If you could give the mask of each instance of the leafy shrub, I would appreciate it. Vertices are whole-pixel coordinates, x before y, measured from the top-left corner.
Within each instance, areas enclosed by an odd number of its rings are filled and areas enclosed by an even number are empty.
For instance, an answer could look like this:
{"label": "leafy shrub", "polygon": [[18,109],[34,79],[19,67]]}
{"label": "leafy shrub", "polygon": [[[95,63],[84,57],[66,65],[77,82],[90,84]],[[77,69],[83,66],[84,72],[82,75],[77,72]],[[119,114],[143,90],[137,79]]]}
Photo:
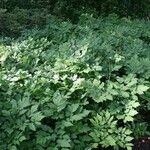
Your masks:
{"label": "leafy shrub", "polygon": [[4,9],[0,9],[0,35],[13,37],[17,37],[20,36],[21,32],[26,29],[37,28],[35,27],[41,28],[45,25],[49,15],[45,9],[32,9],[26,10],[28,9],[22,9],[16,8],[9,12],[8,10]]}
{"label": "leafy shrub", "polygon": [[116,13],[119,15],[124,16],[145,17],[149,17],[150,11],[150,4],[149,0],[124,0],[120,1],[116,0],[102,0],[98,1],[94,0],[45,0],[25,0],[27,1],[22,0],[18,1],[19,0],[1,0],[0,3],[0,7],[3,8],[7,9],[11,11],[15,7],[24,8],[22,9],[45,8],[47,9],[51,12],[49,13],[54,13],[58,15],[62,15],[67,17],[72,18],[78,14],[86,10],[95,10],[100,14],[105,14]]}
{"label": "leafy shrub", "polygon": [[25,29],[37,27],[44,27],[42,26],[46,24],[46,21],[49,15],[55,15],[60,18],[62,18],[65,20],[70,20],[74,23],[77,23],[79,19],[79,16],[84,13],[94,14],[95,16],[102,15],[106,16],[113,13],[117,14],[122,17],[126,17],[130,16],[134,18],[138,18],[137,17],[141,18],[150,19],[150,1],[148,0],[124,0],[120,1],[118,0],[102,0],[98,1],[96,0],[45,0],[25,0],[27,1],[21,0],[1,0],[0,3],[0,35],[15,37],[19,36],[21,31]]}
{"label": "leafy shrub", "polygon": [[[60,149],[67,150],[71,149],[75,150],[92,149],[100,147],[106,148],[110,146],[113,149],[125,148],[131,150],[134,128],[133,124],[138,121],[137,116],[141,103],[139,96],[149,89],[149,85],[150,71],[149,67],[150,59],[149,51],[150,27],[148,22],[136,20],[132,21],[125,18],[119,19],[115,16],[111,16],[104,18],[95,18],[84,14],[76,26],[68,22],[63,22],[52,17],[48,26],[42,30],[34,30],[26,32],[21,38],[9,45],[5,41],[0,47],[0,59],[1,65],[0,70],[0,94],[1,98],[0,105],[0,129],[1,133],[0,144],[0,149],[19,150],[33,149],[40,150],[56,150]],[[137,132],[141,135],[144,133]]]}

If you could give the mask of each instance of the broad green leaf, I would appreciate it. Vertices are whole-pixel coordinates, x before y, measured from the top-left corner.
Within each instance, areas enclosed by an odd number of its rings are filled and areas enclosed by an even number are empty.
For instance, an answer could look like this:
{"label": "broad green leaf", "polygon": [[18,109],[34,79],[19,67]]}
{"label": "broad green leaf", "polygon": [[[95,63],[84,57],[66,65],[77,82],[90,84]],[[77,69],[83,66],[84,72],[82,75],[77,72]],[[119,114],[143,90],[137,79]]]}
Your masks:
{"label": "broad green leaf", "polygon": [[61,147],[71,147],[70,142],[68,140],[64,139],[60,140],[58,140],[58,145],[59,143]]}
{"label": "broad green leaf", "polygon": [[106,139],[109,143],[111,146],[115,146],[116,144],[116,142],[112,136],[108,136]]}
{"label": "broad green leaf", "polygon": [[144,85],[138,85],[137,89],[137,93],[140,94],[142,94],[149,89],[149,87]]}
{"label": "broad green leaf", "polygon": [[29,126],[30,129],[34,131],[36,131],[36,128],[34,124],[32,123],[30,123]]}

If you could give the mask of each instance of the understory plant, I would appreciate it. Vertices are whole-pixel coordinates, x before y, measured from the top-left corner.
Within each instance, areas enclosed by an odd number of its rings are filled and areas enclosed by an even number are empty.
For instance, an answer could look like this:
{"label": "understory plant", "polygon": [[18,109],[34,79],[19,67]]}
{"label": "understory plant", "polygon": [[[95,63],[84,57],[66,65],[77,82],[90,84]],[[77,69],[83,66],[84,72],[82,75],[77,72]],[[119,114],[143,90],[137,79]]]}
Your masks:
{"label": "understory plant", "polygon": [[[74,25],[69,22],[63,22],[52,17],[46,28],[42,30],[32,30],[25,33],[19,39],[7,44],[7,42],[1,42],[0,49],[0,121],[0,149],[7,150],[64,150],[89,150],[97,148],[104,148],[118,149],[123,148],[128,150],[132,149],[135,129],[134,126],[141,121],[139,111],[143,107],[141,97],[149,88],[150,66],[150,48],[149,44],[150,40],[150,22],[135,20],[132,21],[126,18],[120,19],[116,16],[112,15],[105,18],[97,18],[87,15],[82,15],[78,24]],[[142,135],[138,132],[138,136]]]}

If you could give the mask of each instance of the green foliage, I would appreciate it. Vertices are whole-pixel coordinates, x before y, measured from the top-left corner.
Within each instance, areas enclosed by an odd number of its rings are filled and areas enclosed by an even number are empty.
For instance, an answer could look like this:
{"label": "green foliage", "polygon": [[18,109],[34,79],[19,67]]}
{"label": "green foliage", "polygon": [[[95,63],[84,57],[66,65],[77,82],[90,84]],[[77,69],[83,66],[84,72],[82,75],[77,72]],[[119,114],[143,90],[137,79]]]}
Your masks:
{"label": "green foliage", "polygon": [[148,123],[146,122],[136,122],[138,123],[133,123],[131,124],[131,128],[132,128],[135,139],[138,139],[140,137],[144,137],[145,135],[149,136],[150,134],[149,130],[148,129]]}
{"label": "green foliage", "polygon": [[6,36],[17,37],[18,37],[23,30],[26,29],[38,27],[39,28],[45,26],[46,22],[49,17],[49,15],[54,15],[65,20],[70,20],[74,23],[77,23],[79,19],[79,16],[84,13],[92,14],[95,16],[103,15],[104,16],[114,13],[122,17],[127,17],[131,16],[133,18],[143,18],[149,21],[150,17],[150,1],[148,0],[93,0],[1,0],[0,3],[0,35]]}
{"label": "green foliage", "polygon": [[[148,65],[150,57],[149,52],[150,48],[147,40],[144,39],[150,39],[150,26],[149,22],[136,20],[132,21],[125,18],[119,20],[117,16],[111,16],[104,18],[96,18],[86,15],[82,15],[78,24],[74,25],[69,22],[64,22],[55,18],[51,17],[50,21],[46,28],[42,30],[32,30],[24,33],[19,39],[14,41],[10,44],[5,38],[0,46],[0,95],[1,99],[0,104],[0,130],[1,134],[0,139],[0,149],[7,150],[24,150],[28,149],[45,150],[57,150],[61,149],[66,150],[72,149],[75,150],[92,149],[100,146],[104,148],[111,146],[112,149],[124,148],[131,150],[134,128],[133,123],[140,121],[137,118],[138,111],[141,106],[141,101],[138,97],[148,90],[150,74]],[[138,70],[139,65],[143,65],[145,61],[144,67]],[[134,57],[138,62],[132,61]],[[137,134],[144,134],[139,132]]]}
{"label": "green foliage", "polygon": [[74,16],[75,16],[82,11],[82,13],[86,11],[96,10],[99,14],[104,14],[117,13],[118,15],[125,16],[129,16],[127,15],[134,16],[134,17],[137,16],[143,17],[144,16],[149,17],[149,12],[150,14],[149,8],[150,10],[150,4],[149,0],[124,0],[120,1],[116,0],[102,0],[98,1],[94,0],[45,0],[25,0],[27,1],[21,0],[1,0],[0,3],[0,7],[10,10],[11,10],[15,7],[24,8],[24,9],[35,8],[45,8],[57,15],[62,15],[71,18]]}
{"label": "green foliage", "polygon": [[23,30],[27,29],[36,28],[36,27],[41,28],[45,25],[47,20],[48,20],[48,13],[45,8],[40,10],[38,9],[29,9],[31,10],[25,9],[21,9],[17,8],[13,9],[10,13],[7,9],[1,9],[0,7],[0,35],[14,37],[18,37],[20,35]]}
{"label": "green foliage", "polygon": [[103,147],[114,146],[114,148],[125,147],[128,149],[131,149],[132,144],[128,142],[130,142],[133,138],[130,135],[132,132],[128,129],[120,127],[118,129],[117,125],[117,121],[115,120],[114,122],[114,117],[107,111],[105,113],[105,111],[99,115],[95,116],[93,121],[93,118],[91,121],[94,126],[94,131],[90,134],[96,143],[93,144],[93,147],[96,148],[97,148],[98,144],[101,144]]}

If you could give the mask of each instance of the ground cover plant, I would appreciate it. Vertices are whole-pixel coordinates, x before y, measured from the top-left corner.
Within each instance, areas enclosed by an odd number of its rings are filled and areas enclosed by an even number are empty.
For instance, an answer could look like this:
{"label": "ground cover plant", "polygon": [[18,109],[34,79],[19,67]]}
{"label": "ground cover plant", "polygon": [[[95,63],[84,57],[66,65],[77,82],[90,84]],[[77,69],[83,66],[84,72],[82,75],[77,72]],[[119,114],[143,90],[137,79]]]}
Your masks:
{"label": "ground cover plant", "polygon": [[81,15],[79,22],[75,25],[69,22],[64,22],[52,16],[51,17],[47,26],[41,30],[35,30],[25,31],[19,39],[15,40],[5,39],[1,39],[0,46],[0,95],[1,99],[0,104],[0,133],[0,149],[7,150],[25,150],[29,149],[42,150],[80,150],[103,149],[107,148],[112,149],[123,149],[131,150],[133,145],[133,139],[148,135],[150,130],[149,123],[147,119],[141,114],[148,111],[150,107],[149,92],[150,82],[150,22],[143,20],[132,20],[125,18],[119,19],[115,14],[104,18],[95,18],[90,15]]}
{"label": "ground cover plant", "polygon": [[50,14],[53,15],[57,16],[66,20],[70,19],[73,23],[77,23],[80,15],[84,13],[88,13],[96,15],[94,16],[100,15],[107,16],[108,14],[115,13],[121,17],[129,17],[129,16],[133,18],[144,18],[148,20],[150,19],[150,1],[148,0],[93,0],[24,0],[1,0],[0,3],[0,37],[1,35],[5,36],[18,37],[24,29],[28,29],[38,27],[42,28],[41,27],[46,24],[47,19],[48,19]]}

